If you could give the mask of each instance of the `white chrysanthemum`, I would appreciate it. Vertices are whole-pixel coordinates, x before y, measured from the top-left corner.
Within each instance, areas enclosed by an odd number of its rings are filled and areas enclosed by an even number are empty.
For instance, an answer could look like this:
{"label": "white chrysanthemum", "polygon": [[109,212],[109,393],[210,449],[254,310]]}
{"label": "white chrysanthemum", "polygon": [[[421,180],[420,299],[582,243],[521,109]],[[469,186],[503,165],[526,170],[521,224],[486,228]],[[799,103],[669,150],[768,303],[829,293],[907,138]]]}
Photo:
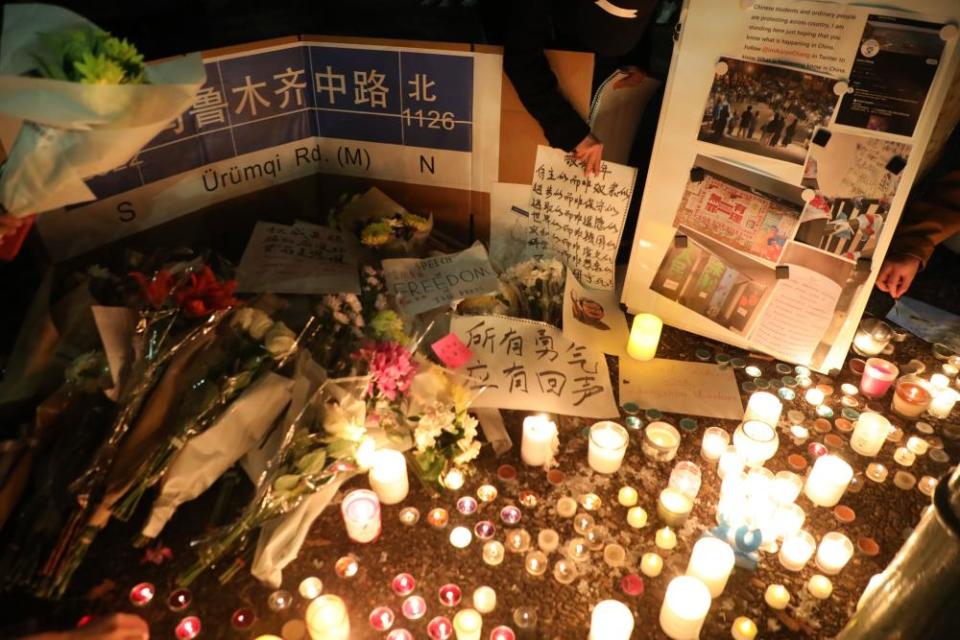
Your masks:
{"label": "white chrysanthemum", "polygon": [[474,441],[470,442],[462,439],[457,442],[457,445],[461,452],[453,457],[453,463],[456,465],[460,465],[465,464],[473,460],[479,455],[481,448],[480,442]]}

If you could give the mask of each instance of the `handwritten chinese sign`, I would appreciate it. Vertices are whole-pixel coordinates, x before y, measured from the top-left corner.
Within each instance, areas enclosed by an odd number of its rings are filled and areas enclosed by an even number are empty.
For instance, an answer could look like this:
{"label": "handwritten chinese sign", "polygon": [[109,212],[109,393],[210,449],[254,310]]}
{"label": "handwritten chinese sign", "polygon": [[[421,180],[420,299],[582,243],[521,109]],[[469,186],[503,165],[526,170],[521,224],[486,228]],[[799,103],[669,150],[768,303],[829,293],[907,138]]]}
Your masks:
{"label": "handwritten chinese sign", "polygon": [[474,404],[479,407],[493,407],[521,410],[534,410],[583,417],[606,418],[619,415],[614,399],[608,368],[603,354],[564,338],[559,329],[549,324],[501,316],[456,316],[451,321],[451,332],[457,335],[475,355],[461,370],[487,387]]}
{"label": "handwritten chinese sign", "polygon": [[491,265],[483,244],[476,243],[468,249],[457,253],[421,259],[388,259],[382,261],[384,276],[389,290],[395,294],[398,305],[409,314],[416,314],[446,305],[457,299],[493,292],[498,289],[498,278]]}
{"label": "handwritten chinese sign", "polygon": [[269,223],[260,221],[255,227],[237,269],[238,291],[310,294],[360,292],[356,260],[347,237],[341,233],[322,226],[301,222],[290,225]]}
{"label": "handwritten chinese sign", "polygon": [[560,258],[585,287],[612,290],[615,286],[615,261],[636,176],[636,168],[602,161],[599,175],[587,177],[580,163],[561,150],[540,146],[536,157],[530,204],[530,220],[527,243],[533,254],[538,256],[553,254]]}

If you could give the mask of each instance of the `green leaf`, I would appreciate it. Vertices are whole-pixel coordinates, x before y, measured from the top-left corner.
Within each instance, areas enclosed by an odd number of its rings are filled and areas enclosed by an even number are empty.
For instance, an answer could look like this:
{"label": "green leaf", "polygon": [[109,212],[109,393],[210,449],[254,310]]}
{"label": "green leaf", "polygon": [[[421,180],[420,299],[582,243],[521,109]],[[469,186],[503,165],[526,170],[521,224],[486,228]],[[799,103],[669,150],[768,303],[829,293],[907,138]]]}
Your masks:
{"label": "green leaf", "polygon": [[301,476],[293,474],[286,474],[278,477],[274,482],[273,487],[276,492],[289,492],[295,489],[300,482]]}
{"label": "green leaf", "polygon": [[316,449],[301,457],[297,462],[297,468],[305,475],[315,475],[320,473],[325,467],[327,452],[323,449]]}

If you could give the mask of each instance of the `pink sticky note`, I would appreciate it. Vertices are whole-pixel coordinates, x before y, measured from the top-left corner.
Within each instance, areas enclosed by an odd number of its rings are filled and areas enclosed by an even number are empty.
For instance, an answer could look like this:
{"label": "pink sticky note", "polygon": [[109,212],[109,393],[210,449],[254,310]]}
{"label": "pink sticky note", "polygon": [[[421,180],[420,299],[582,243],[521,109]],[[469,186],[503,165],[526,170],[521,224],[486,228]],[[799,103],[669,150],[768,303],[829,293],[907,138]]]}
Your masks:
{"label": "pink sticky note", "polygon": [[457,335],[451,333],[432,344],[432,349],[439,359],[448,367],[452,369],[456,369],[464,365],[472,359],[474,354],[462,341]]}

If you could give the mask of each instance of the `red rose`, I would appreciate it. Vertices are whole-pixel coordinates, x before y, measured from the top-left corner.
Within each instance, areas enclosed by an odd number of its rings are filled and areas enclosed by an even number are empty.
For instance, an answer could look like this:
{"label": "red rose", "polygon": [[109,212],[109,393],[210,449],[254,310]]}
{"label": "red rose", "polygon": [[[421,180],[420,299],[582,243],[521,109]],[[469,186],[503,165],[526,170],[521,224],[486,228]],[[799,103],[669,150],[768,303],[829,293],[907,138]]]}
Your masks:
{"label": "red rose", "polygon": [[232,296],[236,287],[236,280],[219,281],[207,265],[199,272],[190,273],[190,283],[182,287],[175,292],[176,302],[187,317],[204,317],[218,310],[227,309],[237,304],[238,300]]}

